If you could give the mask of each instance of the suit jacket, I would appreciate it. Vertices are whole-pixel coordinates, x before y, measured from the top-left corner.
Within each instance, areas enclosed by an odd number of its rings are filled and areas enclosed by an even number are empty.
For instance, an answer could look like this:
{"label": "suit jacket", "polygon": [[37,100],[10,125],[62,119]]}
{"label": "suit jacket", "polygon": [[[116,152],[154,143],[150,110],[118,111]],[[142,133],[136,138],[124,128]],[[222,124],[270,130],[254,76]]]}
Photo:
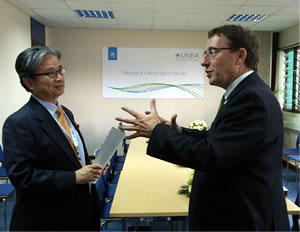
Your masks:
{"label": "suit jacket", "polygon": [[182,133],[178,133],[160,124],[156,126],[151,135],[147,150],[149,155],[168,161],[195,169],[195,173],[192,186],[189,209],[189,230],[280,230],[285,231],[289,230],[289,225],[286,206],[282,186],[282,175],[281,168],[283,133],[283,123],[281,110],[278,102],[266,84],[260,79],[258,75],[254,72],[242,81],[229,96],[226,103],[222,106],[208,132],[203,132],[195,130],[183,129]]}
{"label": "suit jacket", "polygon": [[[95,187],[91,185],[91,192],[88,184],[80,185],[75,185],[75,170],[82,168],[71,146],[56,122],[46,109],[37,101],[31,97],[28,103],[6,119],[3,128],[4,162],[7,173],[16,190],[16,201],[13,212],[11,224],[11,230],[46,230],[50,231],[57,230],[82,230],[89,231],[100,230],[100,220],[99,203]],[[74,119],[71,111],[64,107],[63,108],[70,120],[78,132],[84,145],[85,157],[87,164],[90,163],[87,150],[82,136]]]}

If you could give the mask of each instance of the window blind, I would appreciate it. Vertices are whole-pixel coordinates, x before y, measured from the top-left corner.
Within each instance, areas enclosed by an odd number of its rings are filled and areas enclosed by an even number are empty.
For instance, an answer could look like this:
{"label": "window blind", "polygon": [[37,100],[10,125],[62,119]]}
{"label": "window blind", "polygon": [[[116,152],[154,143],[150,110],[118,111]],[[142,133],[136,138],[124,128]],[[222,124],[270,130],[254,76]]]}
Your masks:
{"label": "window blind", "polygon": [[300,106],[299,108],[300,100],[300,48],[299,46],[283,51],[285,52],[284,65],[284,106],[283,110],[293,112],[300,113]]}

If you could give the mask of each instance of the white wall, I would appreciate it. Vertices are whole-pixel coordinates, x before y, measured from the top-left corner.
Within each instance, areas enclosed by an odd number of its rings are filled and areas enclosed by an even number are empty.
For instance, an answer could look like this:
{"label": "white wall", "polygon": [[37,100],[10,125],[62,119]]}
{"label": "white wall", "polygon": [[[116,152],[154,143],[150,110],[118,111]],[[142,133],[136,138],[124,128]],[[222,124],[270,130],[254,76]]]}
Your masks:
{"label": "white wall", "polygon": [[[117,116],[127,116],[120,109],[121,106],[128,106],[133,108],[140,112],[149,110],[150,99],[106,99],[102,98],[101,87],[101,51],[102,47],[110,46],[125,47],[152,47],[157,48],[161,47],[172,48],[176,47],[189,48],[193,48],[204,47],[208,33],[200,32],[132,31],[68,29],[47,29],[47,44],[62,50],[62,62],[67,68],[65,94],[60,98],[61,103],[71,108],[84,135],[90,153],[103,142],[111,126],[117,126],[117,121],[113,120]],[[210,125],[216,112],[223,90],[219,88],[209,87],[205,77],[205,100],[163,99],[165,100],[158,99],[157,104],[158,110],[162,117],[170,118],[172,114],[178,113],[178,123],[185,125],[190,121],[196,119],[203,119]]]}
{"label": "white wall", "polygon": [[272,42],[272,33],[264,32],[256,32],[257,36],[258,36],[260,41],[259,54],[259,59],[260,59],[258,67],[258,73],[264,82],[270,85],[271,81],[271,68]]}
{"label": "white wall", "polygon": [[[149,108],[150,99],[106,99],[102,98],[101,87],[101,51],[102,47],[113,46],[119,47],[162,48],[204,48],[207,40],[207,32],[152,31],[105,30],[65,29],[47,29],[46,38],[47,44],[62,50],[62,64],[67,67],[65,94],[60,98],[60,102],[71,108],[76,118],[85,137],[89,152],[92,153],[97,146],[103,142],[107,133],[111,126],[116,126],[117,122],[113,119],[117,116],[128,116],[120,110],[120,106],[126,106],[131,107],[142,113]],[[205,120],[210,125],[214,118],[222,95],[225,91],[221,88],[209,86],[206,76],[204,78],[205,89],[204,98],[200,100],[166,99],[158,99],[157,102],[158,111],[161,116],[169,119],[173,113],[178,113],[178,124],[185,126],[192,120],[199,119]],[[268,83],[270,79],[270,43],[271,33],[259,32],[262,45],[261,54],[265,57],[261,57],[262,63],[259,68],[260,72],[263,73],[264,80]]]}
{"label": "white wall", "polygon": [[300,39],[299,40],[300,34],[300,26],[299,24],[285,30],[281,32],[280,31],[279,38],[279,48],[283,48],[294,44],[299,43]]}
{"label": "white wall", "polygon": [[1,88],[0,95],[0,104],[1,108],[0,119],[0,126],[1,130],[0,137],[0,142],[2,145],[2,127],[5,120],[10,114],[22,106],[28,100],[29,94],[20,86],[19,79],[14,67],[17,55],[23,50],[31,46],[30,23],[30,17],[15,8],[2,0],[0,2],[0,61],[0,84]]}

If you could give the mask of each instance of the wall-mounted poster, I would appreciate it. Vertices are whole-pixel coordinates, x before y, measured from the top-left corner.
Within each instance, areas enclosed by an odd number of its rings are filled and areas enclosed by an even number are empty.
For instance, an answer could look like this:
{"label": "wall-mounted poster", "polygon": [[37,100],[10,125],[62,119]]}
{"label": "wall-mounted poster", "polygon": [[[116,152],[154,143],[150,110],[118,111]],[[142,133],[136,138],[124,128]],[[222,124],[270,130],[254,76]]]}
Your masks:
{"label": "wall-mounted poster", "polygon": [[102,50],[102,92],[103,98],[203,98],[204,91],[203,74],[203,69],[201,65],[203,49],[195,48],[132,48],[104,47]]}

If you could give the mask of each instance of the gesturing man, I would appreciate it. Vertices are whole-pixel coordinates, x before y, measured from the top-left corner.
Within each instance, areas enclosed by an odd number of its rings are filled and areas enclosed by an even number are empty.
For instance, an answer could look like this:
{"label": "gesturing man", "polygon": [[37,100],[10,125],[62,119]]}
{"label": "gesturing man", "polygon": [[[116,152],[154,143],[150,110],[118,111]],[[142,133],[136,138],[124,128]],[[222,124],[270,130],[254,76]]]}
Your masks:
{"label": "gesturing man", "polygon": [[281,158],[283,138],[283,123],[281,110],[278,102],[267,85],[263,82],[256,72],[257,71],[259,42],[255,34],[248,29],[235,25],[225,25],[209,31],[206,49],[203,55],[202,65],[205,69],[210,85],[218,86],[225,89],[224,101],[216,117],[208,131],[191,130],[178,126],[176,122],[177,114],[173,115],[170,121],[161,118],[156,109],[155,99],[151,101],[151,111],[145,114],[137,112],[126,107],[121,108],[135,118],[122,118],[118,117],[115,119],[130,125],[119,126],[122,129],[136,132],[126,137],[131,139],[142,136],[150,139],[147,149],[148,155],[167,161],[195,169],[189,208],[189,230],[240,230],[258,230],[280,230],[284,231],[289,230],[289,225],[285,201],[282,186]]}

